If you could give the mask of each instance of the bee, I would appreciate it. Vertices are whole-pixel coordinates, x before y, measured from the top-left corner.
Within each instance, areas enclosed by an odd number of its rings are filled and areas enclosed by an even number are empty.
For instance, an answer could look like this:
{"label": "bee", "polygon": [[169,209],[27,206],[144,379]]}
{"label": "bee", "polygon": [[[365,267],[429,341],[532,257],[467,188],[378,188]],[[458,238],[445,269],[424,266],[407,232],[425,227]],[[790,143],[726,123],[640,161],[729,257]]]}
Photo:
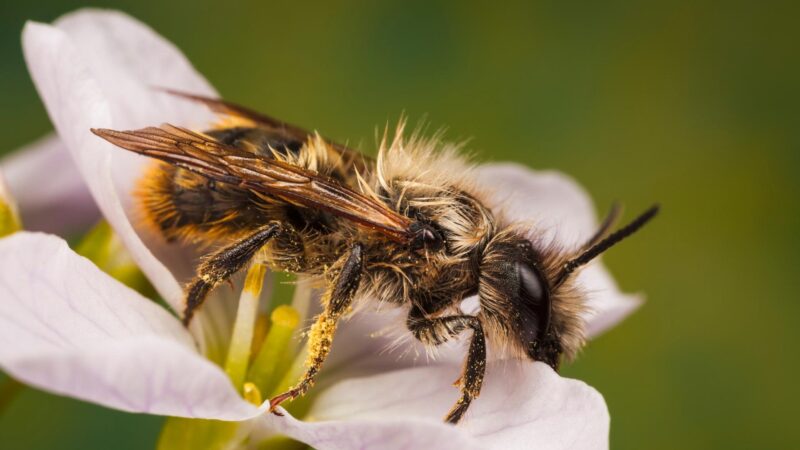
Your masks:
{"label": "bee", "polygon": [[[185,93],[171,92],[188,100],[199,102],[229,119],[225,124],[200,133],[169,124],[130,131],[91,129],[94,134],[126,150],[160,160],[143,176],[136,194],[149,222],[167,238],[218,248],[203,259],[187,288],[183,323],[188,325],[208,293],[259,256],[272,270],[304,274],[324,280],[323,308],[308,332],[309,355],[305,374],[291,390],[270,399],[270,409],[308,392],[329,353],[339,319],[360,302],[379,302],[407,308],[406,327],[412,336],[431,348],[471,331],[466,357],[459,382],[460,396],[444,420],[457,424],[480,392],[486,369],[487,340],[515,357],[541,361],[558,370],[561,359],[571,359],[586,341],[582,314],[586,309],[586,295],[573,280],[580,268],[645,225],[659,211],[656,205],[611,234],[620,210],[615,208],[592,238],[575,251],[536,240],[536,231],[510,222],[486,206],[484,191],[472,182],[472,168],[455,146],[440,143],[438,138],[404,137],[402,123],[392,140],[385,134],[375,159],[303,129],[225,101]],[[460,301],[477,294],[480,309],[474,316],[460,312]]]}

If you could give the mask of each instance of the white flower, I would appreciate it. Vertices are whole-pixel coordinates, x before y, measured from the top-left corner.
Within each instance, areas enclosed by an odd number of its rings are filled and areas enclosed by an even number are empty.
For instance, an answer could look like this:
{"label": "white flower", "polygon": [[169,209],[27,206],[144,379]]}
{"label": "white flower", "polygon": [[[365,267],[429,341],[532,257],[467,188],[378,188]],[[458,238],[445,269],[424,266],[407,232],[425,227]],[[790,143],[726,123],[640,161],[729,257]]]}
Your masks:
{"label": "white flower", "polygon": [[66,236],[83,232],[99,220],[100,214],[84,182],[64,145],[57,136],[51,134],[15,152],[0,162],[0,166],[4,172],[11,196],[20,204],[20,214],[26,229],[50,232]]}
{"label": "white flower", "polygon": [[[203,310],[190,334],[172,314],[103,273],[89,261],[75,254],[61,239],[51,235],[21,232],[0,241],[0,367],[19,381],[50,391],[126,411],[184,417],[246,422],[251,444],[273,434],[286,435],[321,449],[379,448],[607,448],[609,416],[601,395],[582,382],[560,377],[545,364],[522,361],[497,361],[489,364],[483,391],[460,426],[442,424],[442,418],[459,394],[450,384],[459,374],[461,361],[451,355],[429,365],[381,353],[388,339],[369,337],[382,316],[367,312],[343,324],[317,390],[318,394],[305,423],[288,415],[277,417],[243,400],[217,363],[228,341],[236,301],[229,289],[221,289]],[[40,169],[50,167],[54,177],[66,148],[100,210],[159,293],[175,309],[181,309],[181,282],[191,273],[190,259],[137,228],[129,216],[131,188],[146,160],[112,146],[88,132],[91,127],[130,129],[167,122],[203,129],[214,119],[204,108],[152,89],[156,86],[215,96],[215,92],[176,48],[142,24],[119,12],[84,10],[64,16],[52,25],[27,23],[22,37],[28,67],[61,141],[49,138],[44,145],[55,150],[27,150],[41,156]],[[481,181],[494,188],[495,202],[516,219],[532,220],[552,230],[567,245],[589,237],[595,230],[595,216],[587,196],[574,182],[557,173],[538,173],[513,165],[487,165],[480,169]],[[637,299],[621,294],[604,268],[597,261],[579,274],[578,282],[592,293],[589,332],[595,335],[619,321],[639,303]],[[11,189],[18,196],[24,216],[30,203],[49,204],[62,193],[36,183],[27,188],[14,167],[38,166],[6,163]],[[63,198],[74,199],[79,223],[93,212],[65,161],[59,183],[76,188]],[[41,218],[59,222],[62,209],[50,215],[40,210]]]}

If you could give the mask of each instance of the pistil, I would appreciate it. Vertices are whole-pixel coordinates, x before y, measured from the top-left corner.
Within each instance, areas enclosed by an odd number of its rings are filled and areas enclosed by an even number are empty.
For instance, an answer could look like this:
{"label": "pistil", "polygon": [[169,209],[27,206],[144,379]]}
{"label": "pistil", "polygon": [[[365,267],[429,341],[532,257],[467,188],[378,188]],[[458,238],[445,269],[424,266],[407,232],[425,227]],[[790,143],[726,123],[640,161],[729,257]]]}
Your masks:
{"label": "pistil", "polygon": [[251,352],[253,336],[263,282],[266,271],[266,266],[259,262],[252,264],[248,270],[239,303],[227,357],[224,368],[237,390],[242,393],[246,374]]}
{"label": "pistil", "polygon": [[299,314],[292,306],[280,305],[270,315],[270,328],[257,356],[252,365],[248,374],[248,380],[254,384],[263,393],[269,393],[274,388],[282,374],[278,371],[280,362],[283,361],[292,346],[292,338],[300,320]]}

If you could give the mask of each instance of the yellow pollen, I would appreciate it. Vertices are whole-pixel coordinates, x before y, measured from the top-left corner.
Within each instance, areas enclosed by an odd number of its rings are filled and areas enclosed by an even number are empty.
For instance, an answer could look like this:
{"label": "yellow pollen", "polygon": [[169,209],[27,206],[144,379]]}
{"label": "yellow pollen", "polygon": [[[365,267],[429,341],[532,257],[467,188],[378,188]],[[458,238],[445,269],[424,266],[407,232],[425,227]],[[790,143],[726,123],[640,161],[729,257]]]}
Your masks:
{"label": "yellow pollen", "polygon": [[263,401],[262,395],[260,390],[254,383],[250,382],[245,382],[243,386],[243,396],[245,400],[259,407]]}

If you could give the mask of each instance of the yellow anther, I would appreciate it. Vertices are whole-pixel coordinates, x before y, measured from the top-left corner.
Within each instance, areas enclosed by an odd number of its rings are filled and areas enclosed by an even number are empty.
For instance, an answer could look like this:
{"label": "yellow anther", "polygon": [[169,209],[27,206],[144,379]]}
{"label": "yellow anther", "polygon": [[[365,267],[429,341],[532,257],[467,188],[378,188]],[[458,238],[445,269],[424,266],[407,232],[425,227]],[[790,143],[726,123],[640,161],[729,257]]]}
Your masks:
{"label": "yellow anther", "polygon": [[274,327],[277,326],[294,329],[298,324],[300,319],[299,314],[296,309],[288,305],[280,305],[273,311],[270,317]]}
{"label": "yellow anther", "polygon": [[243,386],[243,396],[245,400],[259,407],[263,401],[262,395],[260,390],[254,383],[250,382],[245,382]]}

